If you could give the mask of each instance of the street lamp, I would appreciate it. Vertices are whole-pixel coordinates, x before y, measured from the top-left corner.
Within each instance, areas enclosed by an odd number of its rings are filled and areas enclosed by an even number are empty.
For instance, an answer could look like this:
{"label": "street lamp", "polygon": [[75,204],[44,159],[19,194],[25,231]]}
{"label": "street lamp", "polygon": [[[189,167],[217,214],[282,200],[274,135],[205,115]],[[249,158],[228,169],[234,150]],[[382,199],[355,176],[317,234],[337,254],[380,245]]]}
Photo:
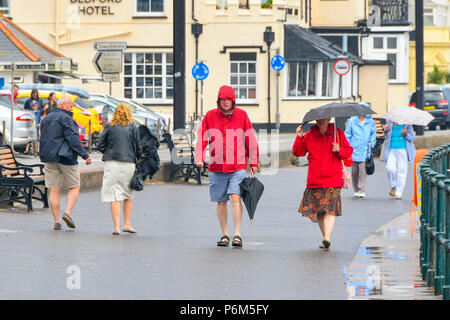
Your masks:
{"label": "street lamp", "polygon": [[264,40],[267,44],[269,49],[274,40],[274,32],[273,32],[271,27],[269,26],[267,26],[264,32]]}
{"label": "street lamp", "polygon": [[263,34],[263,38],[266,43],[268,47],[267,53],[268,55],[268,94],[267,98],[268,102],[268,129],[270,129],[271,125],[271,113],[270,102],[271,98],[270,93],[270,47],[271,45],[274,41],[274,32],[272,31],[272,27],[268,26],[267,26]]}
{"label": "street lamp", "polygon": [[[203,25],[199,23],[195,23],[191,25],[191,33],[194,35],[195,39],[195,58],[196,64],[198,61],[198,46],[199,40],[198,42],[199,37],[202,33],[203,29]],[[198,116],[198,81],[195,81],[195,118],[199,117]]]}

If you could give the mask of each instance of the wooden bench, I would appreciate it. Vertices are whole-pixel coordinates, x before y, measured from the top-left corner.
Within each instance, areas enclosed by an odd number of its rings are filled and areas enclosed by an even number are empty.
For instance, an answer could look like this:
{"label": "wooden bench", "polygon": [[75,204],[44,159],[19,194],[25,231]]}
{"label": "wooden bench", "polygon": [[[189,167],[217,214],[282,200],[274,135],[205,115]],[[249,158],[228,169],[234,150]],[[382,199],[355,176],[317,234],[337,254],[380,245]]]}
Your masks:
{"label": "wooden bench", "polygon": [[171,160],[169,181],[179,178],[184,178],[185,183],[194,178],[200,186],[201,184],[201,176],[208,176],[207,171],[208,165],[206,162],[203,168],[198,168],[195,163],[195,153],[194,149],[189,142],[188,137],[184,135],[172,136],[168,133],[164,133],[163,136],[163,141],[167,143],[171,156]]}
{"label": "wooden bench", "polygon": [[[46,209],[49,207],[48,202],[48,194],[47,189],[45,186],[45,175],[43,170],[44,166],[43,164],[26,165],[18,162],[15,158],[10,145],[0,146],[0,197],[7,192],[8,196],[8,199],[2,201],[7,201],[11,206],[16,202],[21,203],[26,205],[29,212],[34,210],[32,203],[33,199],[41,201]],[[39,169],[39,173],[33,173],[35,167]],[[43,190],[39,189],[43,186]]]}

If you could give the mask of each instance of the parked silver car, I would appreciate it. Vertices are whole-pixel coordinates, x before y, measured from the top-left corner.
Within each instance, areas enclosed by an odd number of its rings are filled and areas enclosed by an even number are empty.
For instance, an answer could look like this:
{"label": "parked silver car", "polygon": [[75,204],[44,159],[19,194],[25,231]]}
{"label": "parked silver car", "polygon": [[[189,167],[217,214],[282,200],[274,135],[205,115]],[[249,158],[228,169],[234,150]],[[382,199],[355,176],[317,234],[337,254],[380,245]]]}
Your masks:
{"label": "parked silver car", "polygon": [[155,112],[152,110],[146,107],[138,102],[131,99],[127,99],[123,98],[125,99],[116,99],[126,103],[136,110],[136,112],[147,113],[148,113],[154,116],[158,119],[159,119],[162,126],[163,126],[164,130],[168,131],[168,129],[169,121],[172,125],[173,123],[172,115]]}
{"label": "parked silver car", "polygon": [[[13,126],[13,138],[14,146],[20,149],[25,147],[25,146],[36,138],[36,129],[34,126],[34,115],[30,112],[24,110],[22,105],[14,105],[13,112],[13,117],[14,121]],[[11,144],[11,100],[7,93],[0,91],[0,143],[3,137],[3,132],[5,132],[5,140],[6,144]],[[5,128],[2,127],[5,122]]]}
{"label": "parked silver car", "polygon": [[[104,124],[111,120],[114,112],[118,104],[125,103],[111,97],[106,98],[102,95],[91,95],[90,99],[85,101],[91,104],[93,108],[97,110],[102,118]],[[159,136],[162,140],[162,136],[164,131],[162,124],[158,133],[158,125],[158,121],[156,117],[148,113],[138,112],[133,106],[129,105],[131,109],[133,117],[137,123],[141,125],[147,123],[147,126],[154,135]]]}

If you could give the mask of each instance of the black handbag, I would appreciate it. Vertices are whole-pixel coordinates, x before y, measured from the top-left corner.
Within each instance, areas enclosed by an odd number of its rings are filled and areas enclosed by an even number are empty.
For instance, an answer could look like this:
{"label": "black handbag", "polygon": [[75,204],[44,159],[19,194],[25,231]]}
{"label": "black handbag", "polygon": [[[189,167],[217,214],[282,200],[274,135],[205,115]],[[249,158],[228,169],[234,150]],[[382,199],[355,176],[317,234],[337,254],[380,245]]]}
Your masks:
{"label": "black handbag", "polygon": [[367,175],[371,175],[374,173],[375,169],[374,161],[371,148],[369,143],[368,150],[367,158],[365,162],[366,171]]}
{"label": "black handbag", "polygon": [[[135,191],[142,191],[144,188],[145,183],[143,177],[143,175],[139,167],[139,163],[143,160],[141,159],[137,159],[137,157],[136,155],[135,162],[135,170],[132,178],[130,184],[130,188]],[[135,149],[135,154],[137,154],[136,150]]]}
{"label": "black handbag", "polygon": [[136,168],[130,183],[130,188],[133,190],[138,191],[142,191],[144,188],[145,183],[143,179],[142,175],[139,170],[137,166],[136,167]]}

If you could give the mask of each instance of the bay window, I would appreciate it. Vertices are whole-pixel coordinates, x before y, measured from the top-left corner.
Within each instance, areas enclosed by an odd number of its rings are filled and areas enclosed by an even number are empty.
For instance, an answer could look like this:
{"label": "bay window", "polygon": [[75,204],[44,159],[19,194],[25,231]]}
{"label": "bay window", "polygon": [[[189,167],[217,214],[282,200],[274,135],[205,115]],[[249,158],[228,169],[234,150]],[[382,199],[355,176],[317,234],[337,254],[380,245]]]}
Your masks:
{"label": "bay window", "polygon": [[288,87],[287,97],[333,97],[333,80],[334,74],[332,71],[332,63],[324,62],[288,62],[287,83],[287,89]]}

